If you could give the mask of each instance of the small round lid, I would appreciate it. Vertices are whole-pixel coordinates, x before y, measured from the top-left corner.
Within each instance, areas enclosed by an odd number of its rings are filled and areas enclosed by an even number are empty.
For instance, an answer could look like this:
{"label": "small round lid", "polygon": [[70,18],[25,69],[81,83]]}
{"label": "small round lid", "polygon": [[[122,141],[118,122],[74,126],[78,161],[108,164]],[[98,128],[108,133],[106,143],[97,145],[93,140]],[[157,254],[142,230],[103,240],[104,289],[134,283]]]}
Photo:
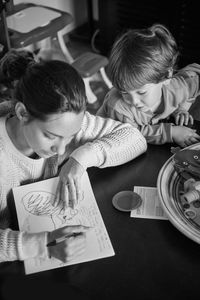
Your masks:
{"label": "small round lid", "polygon": [[113,206],[117,209],[121,211],[128,212],[137,208],[142,204],[142,200],[139,194],[136,193],[132,191],[121,191],[113,196],[112,201]]}

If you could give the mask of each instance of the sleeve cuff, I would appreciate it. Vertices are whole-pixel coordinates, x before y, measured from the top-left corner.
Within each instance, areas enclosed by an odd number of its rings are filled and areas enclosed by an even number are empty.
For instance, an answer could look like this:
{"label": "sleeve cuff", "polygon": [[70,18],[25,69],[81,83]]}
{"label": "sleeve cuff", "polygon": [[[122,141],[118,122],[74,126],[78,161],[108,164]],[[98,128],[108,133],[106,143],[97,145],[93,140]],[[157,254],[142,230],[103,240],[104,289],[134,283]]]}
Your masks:
{"label": "sleeve cuff", "polygon": [[97,166],[98,167],[100,163],[97,156],[91,143],[88,143],[82,146],[81,146],[75,150],[74,150],[70,156],[76,160],[76,161],[82,165],[85,170],[90,167],[95,166]]}
{"label": "sleeve cuff", "polygon": [[47,232],[43,232],[31,234],[32,233],[23,232],[22,235],[21,248],[19,252],[20,254],[20,260],[23,260],[36,257],[43,258],[45,259],[48,258],[48,250],[46,246],[47,242]]}

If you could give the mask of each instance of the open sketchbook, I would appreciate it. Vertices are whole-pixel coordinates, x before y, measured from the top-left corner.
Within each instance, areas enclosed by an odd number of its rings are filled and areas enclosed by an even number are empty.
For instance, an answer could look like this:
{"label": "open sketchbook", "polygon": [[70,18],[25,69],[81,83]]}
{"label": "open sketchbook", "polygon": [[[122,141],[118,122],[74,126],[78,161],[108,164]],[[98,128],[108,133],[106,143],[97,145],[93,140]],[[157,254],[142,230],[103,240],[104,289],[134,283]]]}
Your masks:
{"label": "open sketchbook", "polygon": [[50,231],[63,226],[80,224],[93,227],[86,235],[86,252],[74,260],[68,263],[63,263],[56,259],[29,259],[24,262],[26,275],[28,274],[70,265],[112,256],[115,254],[101,215],[93,193],[87,172],[85,172],[82,178],[82,186],[84,194],[83,200],[74,209],[70,208],[66,209],[64,214],[60,208],[51,206],[52,197],[55,197],[55,193],[58,182],[58,177],[14,188],[13,191],[19,226],[20,230],[30,232]]}

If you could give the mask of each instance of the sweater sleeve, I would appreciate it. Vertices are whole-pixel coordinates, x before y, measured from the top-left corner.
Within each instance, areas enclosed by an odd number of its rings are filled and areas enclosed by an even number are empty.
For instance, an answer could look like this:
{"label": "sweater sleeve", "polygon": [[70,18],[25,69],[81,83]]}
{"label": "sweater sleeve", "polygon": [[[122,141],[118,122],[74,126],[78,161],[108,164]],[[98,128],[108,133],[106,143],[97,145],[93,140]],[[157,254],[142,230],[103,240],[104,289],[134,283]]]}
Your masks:
{"label": "sweater sleeve", "polygon": [[128,123],[139,130],[146,139],[148,143],[153,144],[161,144],[168,143],[172,142],[172,128],[173,124],[171,123],[167,123],[161,122],[157,124],[153,124],[141,125],[136,122],[132,115],[125,113],[123,115],[122,111],[118,112],[117,110],[113,109],[109,114],[111,115],[113,119],[118,120],[124,123]]}
{"label": "sweater sleeve", "polygon": [[169,123],[165,123],[151,124],[141,125],[136,122],[133,115],[130,111],[126,109],[122,109],[117,105],[109,105],[108,100],[103,102],[103,106],[99,109],[98,114],[101,116],[108,116],[113,119],[124,123],[128,123],[132,126],[138,129],[146,139],[148,143],[153,144],[162,144],[170,142],[172,142],[172,131],[171,129],[173,124]]}
{"label": "sweater sleeve", "polygon": [[173,94],[175,100],[178,104],[178,107],[174,114],[181,110],[185,110],[188,111],[190,107],[200,93],[199,81],[200,71],[200,65],[194,63],[189,65],[182,69],[177,72],[171,80],[171,82],[168,88],[168,92],[173,99]]}
{"label": "sweater sleeve", "polygon": [[127,123],[122,123],[109,118],[103,118],[99,116],[95,116],[90,114],[86,112],[82,126],[82,129],[79,133],[76,138],[77,143],[76,150],[72,152],[71,156],[75,159],[86,169],[89,167],[94,166],[101,167],[101,168],[123,164],[135,158],[140,155],[147,150],[147,145],[145,139],[138,129],[133,127]]}
{"label": "sweater sleeve", "polygon": [[20,231],[14,231],[9,228],[10,218],[11,217],[8,211],[8,208],[3,205],[7,202],[6,199],[6,194],[4,184],[0,184],[0,206],[2,210],[0,213],[0,222],[1,226],[0,231],[0,262],[19,260],[23,260],[37,256],[37,257],[44,258],[48,257],[47,249],[46,245],[47,239],[47,232],[34,233],[34,234],[29,233]]}
{"label": "sweater sleeve", "polygon": [[146,138],[147,142],[151,144],[162,144],[169,143],[173,142],[172,137],[172,128],[173,124],[171,123],[157,123],[159,124],[149,125],[144,125],[140,127],[140,129],[142,133]]}
{"label": "sweater sleeve", "polygon": [[23,260],[34,257],[47,258],[48,256],[46,244],[47,244],[47,233],[43,232],[32,234],[24,232],[16,231],[10,230],[12,229],[6,228],[8,229],[0,229],[0,262],[19,260]]}
{"label": "sweater sleeve", "polygon": [[6,261],[10,261],[19,260],[22,256],[22,233],[16,231],[12,231],[12,230],[8,228],[6,229],[0,229],[0,249],[1,247],[0,256],[0,262]]}

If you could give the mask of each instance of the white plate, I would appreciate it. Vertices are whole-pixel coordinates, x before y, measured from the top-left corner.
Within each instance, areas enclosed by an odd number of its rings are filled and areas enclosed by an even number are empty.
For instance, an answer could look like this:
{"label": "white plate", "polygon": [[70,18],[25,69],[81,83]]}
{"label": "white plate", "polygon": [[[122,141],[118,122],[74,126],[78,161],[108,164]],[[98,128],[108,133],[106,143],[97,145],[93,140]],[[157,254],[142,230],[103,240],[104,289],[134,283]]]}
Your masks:
{"label": "white plate", "polygon": [[[163,208],[167,216],[173,225],[180,231],[189,238],[198,243],[200,243],[200,214],[193,220],[188,218],[184,215],[184,211],[180,201],[180,193],[183,188],[183,181],[180,175],[175,171],[174,166],[173,159],[174,155],[168,159],[161,169],[158,176],[157,183],[158,194]],[[200,150],[200,143],[187,147],[187,149],[191,149]]]}

